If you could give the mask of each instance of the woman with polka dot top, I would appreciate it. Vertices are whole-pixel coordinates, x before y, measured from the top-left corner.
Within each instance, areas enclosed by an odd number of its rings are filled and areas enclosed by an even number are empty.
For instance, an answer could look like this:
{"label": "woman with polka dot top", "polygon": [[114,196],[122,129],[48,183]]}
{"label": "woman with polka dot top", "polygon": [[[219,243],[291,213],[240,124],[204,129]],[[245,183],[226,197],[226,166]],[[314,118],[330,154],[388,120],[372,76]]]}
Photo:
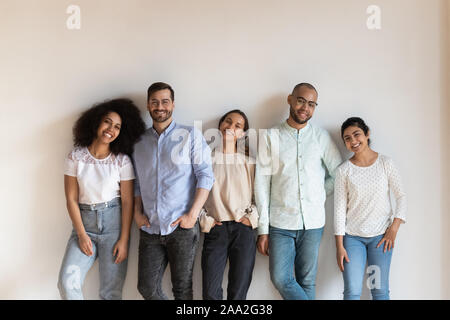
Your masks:
{"label": "woman with polka dot top", "polygon": [[[389,300],[389,274],[391,259],[397,233],[401,224],[406,222],[406,198],[398,170],[390,158],[376,152],[370,148],[370,132],[368,127],[361,118],[354,117],[346,120],[341,126],[341,135],[347,149],[355,154],[338,168],[335,181],[334,202],[334,223],[337,253],[337,264],[343,274],[344,282],[344,300],[360,300],[367,261],[369,275],[368,284],[373,300]],[[395,209],[391,205],[390,196],[392,192],[396,202]]]}

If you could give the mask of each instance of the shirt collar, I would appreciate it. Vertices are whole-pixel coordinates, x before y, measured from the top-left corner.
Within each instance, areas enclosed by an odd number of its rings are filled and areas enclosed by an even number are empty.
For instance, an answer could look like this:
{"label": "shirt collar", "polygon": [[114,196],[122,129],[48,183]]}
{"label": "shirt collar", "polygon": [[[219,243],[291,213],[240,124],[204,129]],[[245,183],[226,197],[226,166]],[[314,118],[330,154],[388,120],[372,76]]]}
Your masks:
{"label": "shirt collar", "polygon": [[155,130],[153,126],[153,124],[151,128],[150,128],[152,133],[157,136],[166,136],[168,134],[173,130],[176,125],[175,121],[173,119],[172,121],[168,127],[159,135],[157,131]]}
{"label": "shirt collar", "polygon": [[287,119],[282,125],[284,129],[295,136],[300,135],[302,135],[308,131],[311,127],[309,120],[307,123],[305,127],[299,130],[296,129],[290,126],[287,122]]}

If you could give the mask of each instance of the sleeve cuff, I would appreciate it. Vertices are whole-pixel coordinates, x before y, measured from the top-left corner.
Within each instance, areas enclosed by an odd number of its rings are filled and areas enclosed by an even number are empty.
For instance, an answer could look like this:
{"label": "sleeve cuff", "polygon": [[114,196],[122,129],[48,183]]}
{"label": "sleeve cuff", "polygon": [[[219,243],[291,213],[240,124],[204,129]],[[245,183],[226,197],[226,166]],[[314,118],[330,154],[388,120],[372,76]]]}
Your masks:
{"label": "sleeve cuff", "polygon": [[135,180],[135,177],[124,177],[126,178],[121,178],[120,182],[121,181],[126,181]]}
{"label": "sleeve cuff", "polygon": [[202,209],[199,216],[199,221],[201,232],[208,233],[209,233],[213,226],[215,221],[215,219],[207,215],[206,210]]}
{"label": "sleeve cuff", "polygon": [[196,188],[202,188],[210,191],[212,188],[214,181],[214,179],[209,177],[198,177],[197,180]]}
{"label": "sleeve cuff", "polygon": [[401,224],[405,224],[407,221],[405,216],[394,216],[394,219],[397,218],[401,220]]}
{"label": "sleeve cuff", "polygon": [[267,225],[261,226],[263,225],[258,225],[258,235],[268,235],[269,233],[269,226]]}
{"label": "sleeve cuff", "polygon": [[256,229],[258,226],[258,217],[259,217],[257,209],[255,205],[251,205],[250,209],[246,215],[244,217],[248,218],[251,224],[253,229]]}
{"label": "sleeve cuff", "polygon": [[76,172],[75,174],[71,172],[64,172],[64,176],[65,175],[73,177],[77,177]]}

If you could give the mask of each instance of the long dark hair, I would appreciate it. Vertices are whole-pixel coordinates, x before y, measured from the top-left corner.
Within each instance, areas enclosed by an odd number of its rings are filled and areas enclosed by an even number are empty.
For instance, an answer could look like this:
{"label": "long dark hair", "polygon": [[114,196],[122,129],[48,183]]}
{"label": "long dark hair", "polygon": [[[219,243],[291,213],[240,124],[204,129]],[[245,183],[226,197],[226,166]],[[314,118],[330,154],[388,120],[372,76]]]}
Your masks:
{"label": "long dark hair", "polygon": [[[249,122],[247,117],[245,113],[237,108],[226,113],[220,118],[218,126],[218,128],[219,130],[221,125],[226,118],[229,114],[236,113],[243,117],[244,121],[245,119],[244,129],[243,127],[244,132],[247,132],[250,126],[249,127]],[[248,137],[246,136],[244,136],[245,142],[245,148],[244,152],[246,156],[249,156],[249,148]],[[236,150],[239,151],[238,148],[238,144],[236,141]]]}
{"label": "long dark hair", "polygon": [[132,155],[134,145],[140,137],[145,131],[145,124],[140,115],[140,111],[130,99],[122,98],[107,101],[94,105],[89,109],[82,113],[76,122],[73,128],[73,136],[74,146],[82,147],[86,147],[90,146],[97,136],[97,131],[104,116],[111,112],[116,112],[120,117],[122,121],[120,132],[116,139],[110,145],[111,152],[116,155],[122,153]]}

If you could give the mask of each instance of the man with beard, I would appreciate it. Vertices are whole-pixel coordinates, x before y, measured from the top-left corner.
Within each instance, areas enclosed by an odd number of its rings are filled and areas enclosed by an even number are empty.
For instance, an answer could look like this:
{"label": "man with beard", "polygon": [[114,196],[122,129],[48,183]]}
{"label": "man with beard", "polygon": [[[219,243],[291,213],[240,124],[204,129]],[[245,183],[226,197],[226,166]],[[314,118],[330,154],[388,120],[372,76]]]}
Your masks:
{"label": "man with beard", "polygon": [[138,290],[146,300],[155,300],[168,299],[160,287],[166,266],[170,265],[174,299],[193,300],[192,279],[194,260],[199,241],[199,227],[197,219],[212,187],[214,180],[211,164],[211,152],[201,132],[193,127],[178,124],[171,118],[174,107],[174,92],[170,85],[158,81],[148,88],[147,108],[154,124],[148,129],[134,148],[133,158],[136,175],[134,217],[140,233],[138,268]]}
{"label": "man with beard", "polygon": [[335,171],[342,161],[340,154],[327,131],[309,123],[317,106],[318,93],[311,84],[303,83],[297,85],[287,99],[290,109],[290,115],[287,121],[267,131],[260,148],[255,177],[255,199],[260,215],[257,248],[260,253],[269,257],[269,267],[271,279],[283,299],[315,300],[315,283],[319,248],[325,223],[325,197],[333,192]]}

